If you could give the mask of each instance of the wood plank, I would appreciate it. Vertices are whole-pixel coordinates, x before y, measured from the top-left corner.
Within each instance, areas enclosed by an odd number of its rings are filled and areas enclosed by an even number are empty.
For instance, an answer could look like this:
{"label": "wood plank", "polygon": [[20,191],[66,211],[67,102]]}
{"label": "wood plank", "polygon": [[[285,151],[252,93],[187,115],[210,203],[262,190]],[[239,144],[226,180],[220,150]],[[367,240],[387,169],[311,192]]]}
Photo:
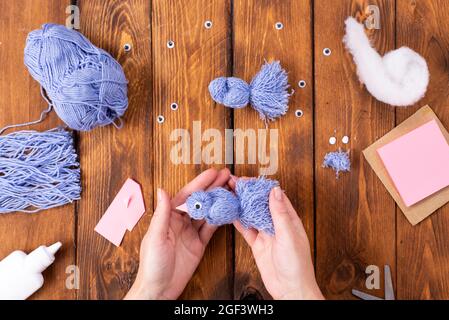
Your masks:
{"label": "wood plank", "polygon": [[[312,45],[312,19],[311,2],[307,0],[280,0],[276,1],[262,0],[235,0],[234,5],[234,75],[249,82],[265,61],[279,60],[289,74],[289,81],[295,92],[290,101],[288,114],[275,122],[269,123],[268,128],[278,130],[278,140],[274,142],[276,146],[279,162],[272,178],[278,179],[301,217],[312,245],[314,240],[313,185],[313,78]],[[234,295],[235,299],[270,298],[264,287],[249,248],[242,237],[237,234],[235,240],[235,270]],[[234,112],[234,127],[243,131],[265,129],[265,125],[255,110],[249,107]],[[244,164],[235,164],[236,176],[257,176],[261,173],[259,169],[267,166],[259,161],[252,165],[247,158]],[[307,84],[304,90],[298,87],[299,80],[305,80]],[[265,146],[269,147],[271,142],[258,141],[258,148]],[[296,109],[301,109],[304,114],[301,118],[295,116]],[[269,154],[272,164],[276,162],[273,150]],[[275,26],[278,21],[284,26],[279,31]],[[239,156],[237,148],[235,157]]]}
{"label": "wood plank", "polygon": [[[207,90],[209,82],[216,77],[228,74],[230,66],[230,1],[214,0],[197,0],[193,1],[167,0],[165,1],[153,1],[152,41],[153,45],[154,84],[153,89],[154,113],[151,121],[155,123],[153,140],[154,148],[154,166],[155,178],[154,187],[162,187],[173,195],[184,185],[209,166],[201,158],[200,145],[204,147],[208,143],[201,143],[194,135],[194,122],[200,121],[201,128],[200,135],[210,128],[218,130],[222,136],[224,146],[224,130],[229,124],[229,112],[221,106],[215,106]],[[201,264],[182,297],[186,299],[232,299],[232,246],[230,226],[219,229],[211,241]],[[179,141],[176,136],[171,141],[171,135],[176,133],[176,129],[187,129],[191,142],[191,146],[187,162],[178,164],[170,158],[172,149]],[[212,165],[222,168],[224,160],[224,151]],[[158,115],[165,117],[165,121],[160,124],[155,121]],[[212,21],[212,28],[208,29],[204,27],[205,21]],[[170,107],[172,103],[178,103],[178,110],[172,111]],[[174,41],[174,48],[168,48],[167,44],[169,40]]]}
{"label": "wood plank", "polygon": [[[132,232],[127,232],[121,246],[117,248],[94,231],[95,226],[128,177],[132,178],[141,184],[148,212],[152,210],[152,150],[151,146],[152,124],[152,106],[151,97],[152,75],[150,32],[150,2],[145,0],[132,0],[128,1],[112,0],[105,1],[101,0],[90,1],[79,0],[81,16],[81,32],[89,38],[93,43],[109,52],[122,64],[129,83],[128,87],[129,107],[123,118],[124,126],[120,131],[112,126],[97,128],[90,132],[80,134],[80,146],[83,186],[83,198],[78,207],[78,242],[77,263],[80,269],[81,288],[78,294],[79,299],[122,299],[132,284],[138,268],[140,243],[147,229],[150,215],[146,214]],[[131,44],[132,50],[125,53],[124,46],[127,43]]]}
{"label": "wood plank", "polygon": [[[376,1],[348,0],[330,3],[324,0],[316,0],[314,9],[315,33],[315,134],[316,246],[316,265],[318,282],[326,297],[332,299],[352,299],[351,289],[356,288],[366,292],[365,282],[366,278],[365,270],[368,265],[376,265],[383,271],[383,264],[390,264],[394,278],[396,268],[395,263],[395,204],[360,152],[394,127],[395,119],[394,108],[378,102],[359,83],[352,58],[346,51],[342,42],[344,34],[344,21],[349,16],[361,16],[368,5],[376,5],[380,8],[381,29],[369,31],[374,46],[382,53],[394,48],[395,40],[395,1],[380,0]],[[337,180],[332,170],[322,168],[322,162],[325,154],[341,148],[350,151],[352,166],[351,172],[342,174]],[[337,137],[337,143],[334,147],[328,143],[331,136]],[[333,52],[328,58],[323,53],[323,48],[330,48]],[[350,137],[350,143],[346,146],[341,141],[345,135]],[[370,294],[382,296],[383,290],[371,290]]]}
{"label": "wood plank", "polygon": [[[21,123],[37,119],[42,111],[48,107],[40,95],[39,83],[32,78],[23,62],[23,55],[27,34],[33,30],[40,28],[42,24],[51,22],[64,24],[66,19],[65,8],[69,4],[68,0],[28,0],[13,3],[6,1],[0,2],[0,61],[4,62],[0,72],[0,127],[10,124]],[[31,297],[35,299],[69,299],[75,297],[75,291],[65,288],[66,267],[75,263],[74,229],[75,221],[75,208],[73,204],[33,214],[15,213],[0,215],[0,260],[14,250],[22,250],[29,252],[41,245],[49,245],[60,240],[63,244],[61,251],[57,254],[55,264],[44,272],[45,283],[42,289]],[[22,129],[29,129],[42,131],[57,127],[61,122],[53,112],[42,124]]]}
{"label": "wood plank", "polygon": [[[399,299],[449,299],[449,240],[446,233],[449,228],[449,207],[445,206],[417,226],[412,227],[398,208],[397,231],[398,235],[397,270],[397,294]],[[397,123],[399,124],[413,114],[420,107],[426,104],[430,105],[446,128],[449,128],[449,89],[447,85],[449,78],[449,25],[448,21],[449,13],[449,2],[441,0],[413,1],[397,0],[397,23],[396,27],[397,39],[397,47],[408,46],[424,56],[428,63],[431,77],[428,91],[425,98],[413,107],[397,109]]]}

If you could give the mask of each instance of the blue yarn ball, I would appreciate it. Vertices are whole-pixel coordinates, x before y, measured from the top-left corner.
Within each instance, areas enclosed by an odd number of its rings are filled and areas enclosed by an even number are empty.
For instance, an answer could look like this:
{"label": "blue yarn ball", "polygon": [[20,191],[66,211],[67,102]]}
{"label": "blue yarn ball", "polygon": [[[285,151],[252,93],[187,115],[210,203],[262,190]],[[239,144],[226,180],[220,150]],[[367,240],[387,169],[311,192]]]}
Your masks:
{"label": "blue yarn ball", "polygon": [[25,63],[34,79],[38,81],[45,90],[57,114],[73,130],[88,131],[98,126],[109,125],[124,114],[128,106],[127,91],[127,81],[121,65],[107,52],[95,46],[85,37],[80,33],[61,25],[45,24],[42,28],[31,32],[28,36],[25,49]]}

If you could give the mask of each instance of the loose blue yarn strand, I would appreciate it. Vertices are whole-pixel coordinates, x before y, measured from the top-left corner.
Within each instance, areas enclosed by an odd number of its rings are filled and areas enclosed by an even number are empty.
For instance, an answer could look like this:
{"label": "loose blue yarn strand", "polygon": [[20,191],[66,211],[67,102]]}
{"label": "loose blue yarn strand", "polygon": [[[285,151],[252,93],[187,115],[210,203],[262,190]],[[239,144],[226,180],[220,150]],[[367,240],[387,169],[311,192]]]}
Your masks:
{"label": "loose blue yarn strand", "polygon": [[0,136],[0,213],[6,213],[18,211],[32,213],[66,204],[80,199],[81,188],[80,183],[80,170],[76,152],[73,145],[73,138],[71,133],[61,129],[54,129],[46,132],[22,131]]}
{"label": "loose blue yarn strand", "polygon": [[6,131],[10,129],[26,126],[37,124],[43,121],[53,108],[53,106],[46,97],[42,87],[41,88],[41,96],[46,100],[48,104],[48,108],[42,112],[39,119],[37,120],[24,123],[20,124],[15,124],[6,126],[1,129],[0,130],[0,135],[4,133]]}
{"label": "loose blue yarn strand", "polygon": [[236,109],[243,108],[249,104],[258,112],[262,120],[273,120],[287,114],[289,98],[291,95],[288,91],[289,86],[287,72],[281,66],[279,60],[271,63],[265,63],[259,72],[253,79],[250,84],[241,79],[234,77],[218,77],[209,84],[209,91],[214,101],[227,107]]}

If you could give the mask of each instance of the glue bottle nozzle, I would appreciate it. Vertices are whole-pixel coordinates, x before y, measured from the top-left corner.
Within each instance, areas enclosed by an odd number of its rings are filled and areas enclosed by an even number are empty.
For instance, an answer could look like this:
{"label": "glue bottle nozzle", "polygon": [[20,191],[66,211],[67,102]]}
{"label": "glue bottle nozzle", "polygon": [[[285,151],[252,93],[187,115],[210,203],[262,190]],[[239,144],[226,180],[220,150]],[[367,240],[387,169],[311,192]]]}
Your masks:
{"label": "glue bottle nozzle", "polygon": [[54,255],[57,251],[61,248],[62,244],[61,242],[57,242],[52,245],[48,247],[47,248],[48,251]]}

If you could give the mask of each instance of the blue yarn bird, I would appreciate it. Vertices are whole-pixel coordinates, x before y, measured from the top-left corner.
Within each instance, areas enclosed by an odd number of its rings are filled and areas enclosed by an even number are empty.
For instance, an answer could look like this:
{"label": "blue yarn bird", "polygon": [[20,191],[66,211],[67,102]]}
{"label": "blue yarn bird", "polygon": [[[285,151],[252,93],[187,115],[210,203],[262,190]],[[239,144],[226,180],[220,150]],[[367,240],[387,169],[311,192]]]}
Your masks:
{"label": "blue yarn bird", "polygon": [[269,207],[269,195],[272,189],[280,184],[276,181],[261,177],[247,180],[241,179],[237,181],[236,186],[235,194],[223,188],[219,187],[209,191],[199,191],[194,193],[187,199],[186,204],[189,216],[195,220],[200,220],[205,219],[207,223],[218,226],[232,223],[238,219],[246,229],[253,228],[274,235],[274,228]]}
{"label": "blue yarn bird", "polygon": [[288,102],[291,95],[288,91],[289,86],[287,73],[281,66],[279,61],[275,61],[271,63],[265,63],[257,75],[252,80],[250,84],[239,78],[233,77],[218,77],[209,84],[209,91],[213,100],[218,103],[230,108],[237,109],[243,108],[250,104],[259,114],[262,120],[266,121],[268,120],[272,121],[277,118],[285,115],[288,109]]}

